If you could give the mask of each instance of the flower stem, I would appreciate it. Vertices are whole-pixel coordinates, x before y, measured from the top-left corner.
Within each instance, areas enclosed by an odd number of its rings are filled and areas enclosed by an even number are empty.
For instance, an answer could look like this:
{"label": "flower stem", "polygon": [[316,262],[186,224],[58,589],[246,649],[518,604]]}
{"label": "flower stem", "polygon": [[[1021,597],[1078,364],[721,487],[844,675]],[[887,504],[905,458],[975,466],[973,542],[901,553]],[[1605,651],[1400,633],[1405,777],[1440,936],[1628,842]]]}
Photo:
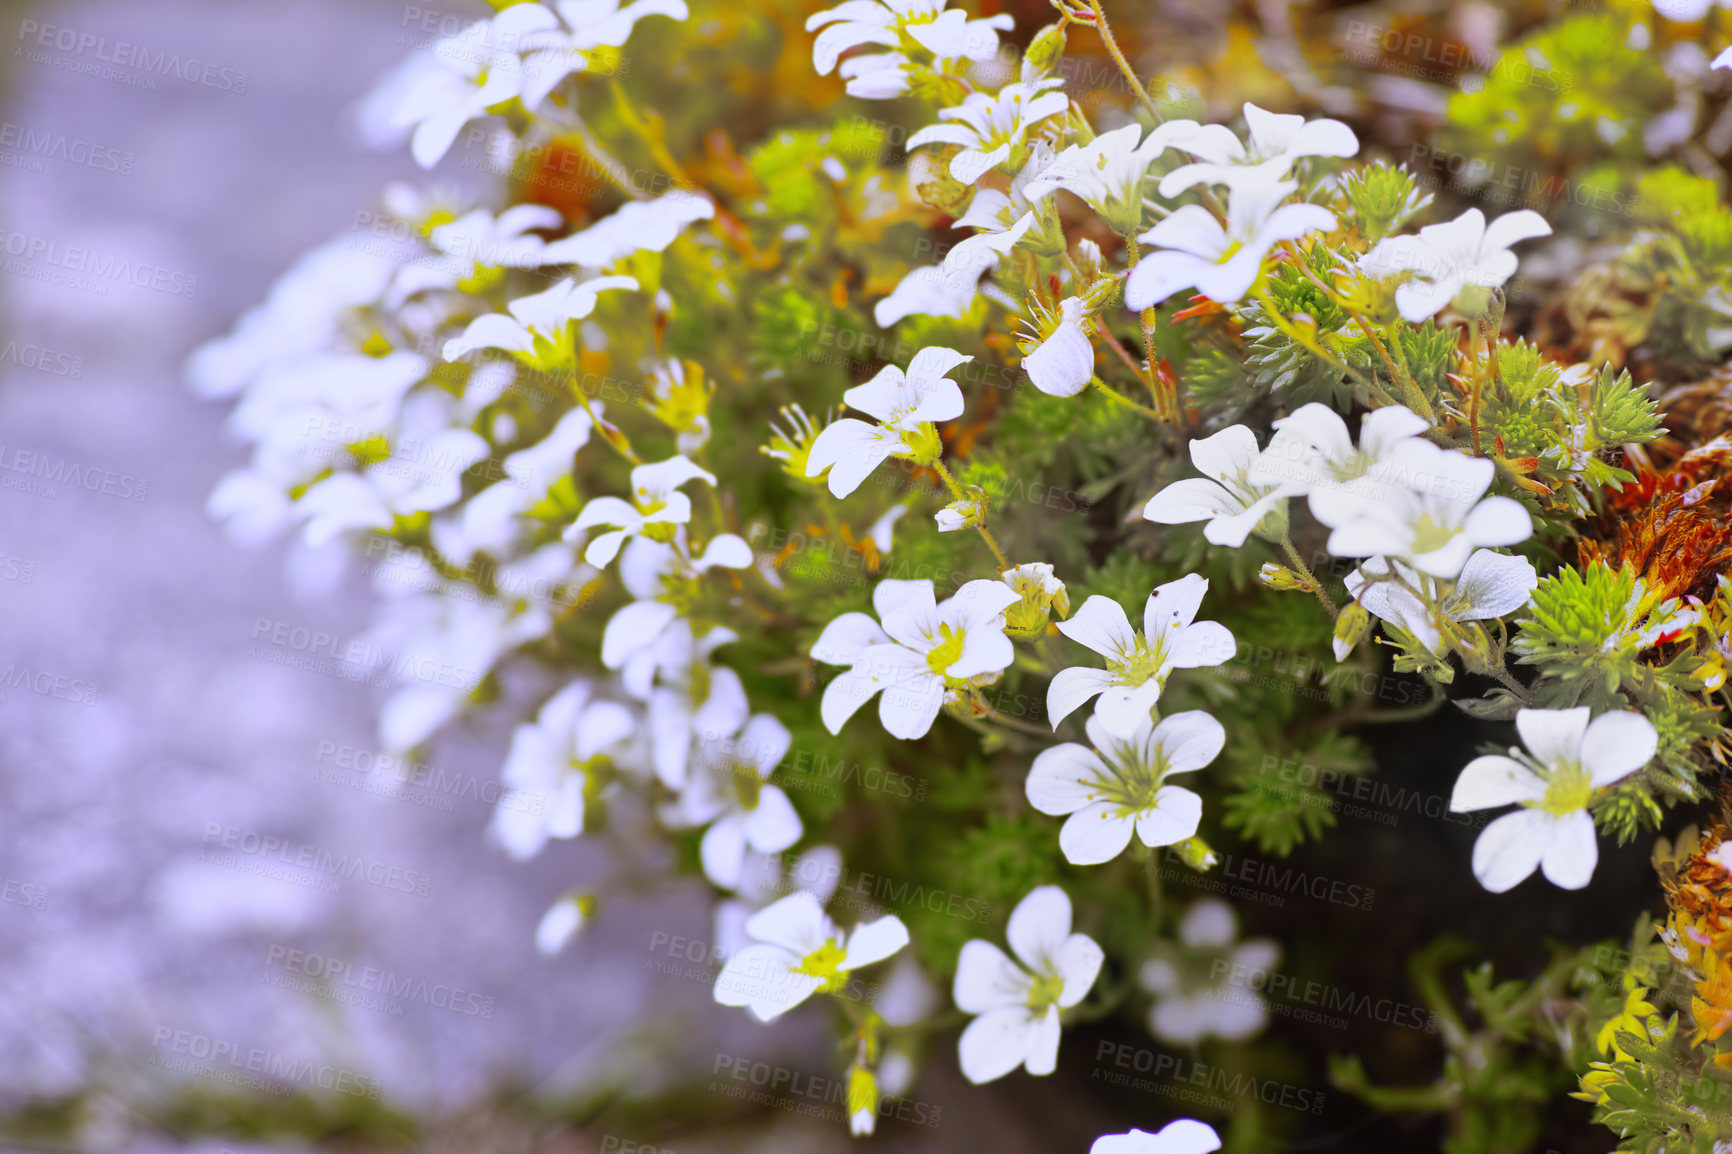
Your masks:
{"label": "flower stem", "polygon": [[[983,522],[976,525],[977,530],[993,554],[1001,570],[1008,570],[1012,568],[995,538]],[[933,460],[932,466],[951,493],[959,501],[968,500],[967,496],[941,460]]]}
{"label": "flower stem", "polygon": [[1153,409],[1134,401],[1113,389],[1097,375],[1092,377],[1090,383],[1100,391],[1117,403],[1155,421],[1164,421],[1162,415]]}
{"label": "flower stem", "polygon": [[1089,0],[1089,6],[1093,16],[1093,22],[1107,51],[1122,72],[1131,88],[1154,119],[1157,125],[1163,122],[1161,114],[1123,54],[1112,32],[1099,0]]}
{"label": "flower stem", "polygon": [[1316,357],[1351,377],[1370,394],[1381,399],[1387,404],[1394,404],[1393,399],[1375,382],[1322,348],[1316,340],[1291,322],[1274,302],[1265,288],[1258,292],[1257,299],[1263,306],[1273,325],[1282,333]]}
{"label": "flower stem", "polygon": [[1309,589],[1323,606],[1332,618],[1338,617],[1339,610],[1325,592],[1317,578],[1298,552],[1288,535],[1283,533],[1279,543],[1291,563],[1305,581]]}

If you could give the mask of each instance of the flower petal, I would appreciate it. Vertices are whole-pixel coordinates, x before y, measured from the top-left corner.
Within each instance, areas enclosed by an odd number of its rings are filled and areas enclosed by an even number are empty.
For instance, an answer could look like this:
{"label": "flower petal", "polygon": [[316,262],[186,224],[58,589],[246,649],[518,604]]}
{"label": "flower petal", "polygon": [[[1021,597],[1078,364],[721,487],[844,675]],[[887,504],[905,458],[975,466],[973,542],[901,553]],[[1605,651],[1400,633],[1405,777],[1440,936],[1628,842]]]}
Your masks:
{"label": "flower petal", "polygon": [[1516,726],[1524,744],[1540,765],[1549,767],[1578,761],[1591,712],[1587,706],[1561,710],[1543,709],[1524,709],[1517,712]]}
{"label": "flower petal", "polygon": [[981,1084],[1001,1078],[1022,1064],[1036,1043],[1039,1027],[1026,1006],[1015,1006],[990,1010],[977,1018],[963,1031],[958,1047],[960,1068],[971,1083]]}
{"label": "flower petal", "polygon": [[1071,667],[1059,672],[1049,685],[1047,697],[1047,712],[1054,730],[1068,716],[1085,703],[1111,686],[1113,677],[1106,670],[1083,667]]}
{"label": "flower petal", "polygon": [[1156,792],[1153,807],[1140,812],[1136,820],[1136,830],[1141,841],[1152,849],[1175,844],[1195,835],[1200,824],[1203,800],[1193,792],[1177,785],[1166,785]]}
{"label": "flower petal", "polygon": [[1473,872],[1484,888],[1493,893],[1507,892],[1532,874],[1546,854],[1555,824],[1549,816],[1538,810],[1523,809],[1494,820],[1483,830],[1475,844],[1472,857]]}
{"label": "flower petal", "polygon": [[1045,750],[1034,759],[1025,786],[1025,791],[1032,806],[1041,813],[1058,816],[1074,813],[1090,803],[1094,793],[1094,783],[1109,770],[1095,752],[1080,744],[1064,743]]}
{"label": "flower petal", "polygon": [[1455,783],[1450,802],[1451,812],[1467,812],[1538,800],[1546,794],[1546,782],[1527,767],[1509,757],[1492,755],[1476,758],[1465,766]]}
{"label": "flower petal", "polygon": [[1125,814],[1117,804],[1102,801],[1089,804],[1073,813],[1065,823],[1060,832],[1060,847],[1067,861],[1075,865],[1094,865],[1113,860],[1127,847],[1136,827],[1135,818]]}
{"label": "flower petal", "polygon": [[1006,931],[1007,940],[1017,958],[1030,968],[1038,971],[1056,959],[1059,948],[1070,935],[1072,918],[1071,902],[1064,890],[1054,884],[1034,888],[1018,904],[1011,914]]}
{"label": "flower petal", "polygon": [[887,915],[869,923],[858,926],[848,936],[845,956],[838,968],[845,970],[855,970],[888,958],[906,946],[910,940],[907,928],[899,918],[893,915]]}
{"label": "flower petal", "polygon": [[1545,850],[1541,865],[1545,877],[1560,888],[1573,890],[1582,889],[1590,882],[1597,863],[1597,841],[1592,817],[1585,811],[1577,811],[1556,820],[1550,841]]}
{"label": "flower petal", "polygon": [[1025,1004],[1033,980],[997,946],[984,940],[974,939],[965,943],[959,955],[952,993],[956,1005],[966,1013],[981,1014],[996,1009]]}
{"label": "flower petal", "polygon": [[1653,724],[1642,714],[1631,711],[1614,711],[1599,715],[1587,726],[1582,741],[1580,759],[1596,789],[1615,782],[1642,768],[1652,759],[1657,749],[1657,733]]}

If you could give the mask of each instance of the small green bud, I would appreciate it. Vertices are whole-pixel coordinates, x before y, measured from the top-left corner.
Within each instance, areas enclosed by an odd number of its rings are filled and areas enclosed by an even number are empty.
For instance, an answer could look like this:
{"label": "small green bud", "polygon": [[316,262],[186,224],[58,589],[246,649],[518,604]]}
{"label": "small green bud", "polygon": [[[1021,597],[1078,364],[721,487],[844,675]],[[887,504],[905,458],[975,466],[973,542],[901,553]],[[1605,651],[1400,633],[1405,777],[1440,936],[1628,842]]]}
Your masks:
{"label": "small green bud", "polygon": [[1311,589],[1311,583],[1290,568],[1271,562],[1263,564],[1258,573],[1259,580],[1269,588],[1282,591],[1298,590],[1305,591]]}
{"label": "small green bud", "polygon": [[1028,68],[1043,74],[1052,72],[1058,65],[1063,56],[1066,45],[1066,30],[1064,24],[1056,23],[1042,28],[1032,40],[1024,56],[1024,63]]}
{"label": "small green bud", "polygon": [[1173,847],[1187,866],[1198,872],[1204,872],[1213,867],[1218,861],[1218,856],[1202,838],[1194,836],[1179,843]]}

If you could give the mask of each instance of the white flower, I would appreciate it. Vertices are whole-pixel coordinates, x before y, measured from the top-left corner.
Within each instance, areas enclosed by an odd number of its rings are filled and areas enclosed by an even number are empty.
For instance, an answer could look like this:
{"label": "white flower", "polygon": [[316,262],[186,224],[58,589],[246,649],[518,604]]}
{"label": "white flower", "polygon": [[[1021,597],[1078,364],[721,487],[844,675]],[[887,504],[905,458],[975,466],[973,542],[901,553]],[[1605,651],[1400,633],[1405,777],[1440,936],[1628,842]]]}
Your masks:
{"label": "white flower", "polygon": [[575,894],[566,894],[559,899],[545,912],[535,931],[536,949],[544,956],[552,956],[560,952],[582,928],[593,912],[594,899]]}
{"label": "white flower", "polygon": [[1451,811],[1461,813],[1516,803],[1522,808],[1492,821],[1480,834],[1473,852],[1473,871],[1485,890],[1505,893],[1540,868],[1548,880],[1564,889],[1581,889],[1589,883],[1598,859],[1595,829],[1588,808],[1595,792],[1640,770],[1657,752],[1657,733],[1652,723],[1639,713],[1624,711],[1605,712],[1591,721],[1587,706],[1563,710],[1525,709],[1518,712],[1515,722],[1527,752],[1512,747],[1509,757],[1494,755],[1477,758],[1464,768],[1451,795]]}
{"label": "white flower", "polygon": [[561,341],[571,321],[585,318],[594,310],[599,292],[611,289],[636,290],[639,286],[633,278],[621,276],[603,276],[580,283],[569,278],[542,292],[511,301],[508,305],[509,314],[489,314],[473,319],[462,335],[445,342],[442,352],[445,361],[453,361],[471,351],[482,348],[498,348],[528,357],[540,357]]}
{"label": "white flower", "polygon": [[[808,32],[823,28],[813,43],[813,61],[816,72],[824,76],[834,69],[842,52],[864,44],[878,44],[894,49],[903,44],[903,35],[933,54],[939,64],[962,59],[977,61],[991,60],[998,48],[997,30],[1010,30],[1015,24],[1008,14],[970,21],[962,10],[946,10],[946,0],[847,0],[838,7],[811,15],[804,26]],[[842,76],[849,77],[848,94],[864,98],[887,98],[907,91],[907,58],[901,51],[856,57],[843,66]],[[894,69],[897,77],[894,83],[881,75]]]}
{"label": "white flower", "polygon": [[1054,159],[1051,147],[1042,140],[1030,145],[1028,159],[1012,182],[1008,193],[992,188],[981,188],[976,191],[965,214],[952,227],[972,227],[976,233],[954,245],[941,265],[945,272],[960,275],[971,273],[975,276],[1011,252],[1037,223],[1041,210],[1031,190],[1042,177]]}
{"label": "white flower", "polygon": [[[1399,580],[1386,579],[1392,570],[1384,558],[1374,558],[1346,578],[1347,591],[1371,614],[1406,631],[1434,654],[1443,652],[1443,632],[1415,588],[1437,603],[1444,618],[1455,622],[1497,619],[1526,604],[1538,583],[1537,572],[1528,560],[1483,549],[1474,551],[1454,581],[1426,577],[1400,562],[1393,567]],[[1343,658],[1348,647],[1338,639],[1335,643],[1337,660]]]}
{"label": "white flower", "polygon": [[[675,240],[686,225],[714,217],[714,204],[708,196],[689,191],[673,190],[654,200],[629,202],[608,216],[587,228],[546,245],[542,255],[544,264],[575,264],[588,268],[602,268],[639,251],[662,252]],[[639,0],[632,8],[642,7],[650,0]],[[629,278],[601,278],[605,280],[623,280]]]}
{"label": "white flower", "polygon": [[1131,738],[1157,701],[1172,669],[1220,665],[1237,652],[1232,633],[1215,621],[1194,621],[1209,582],[1195,573],[1156,588],[1146,602],[1143,633],[1134,632],[1122,607],[1107,597],[1092,595],[1072,617],[1055,626],[1068,637],[1108,659],[1106,670],[1074,667],[1060,671],[1049,686],[1047,705],[1054,728],[1078,707],[1099,694],[1096,712],[1110,733],[1124,741]]}
{"label": "white flower", "polygon": [[449,415],[442,398],[427,394],[427,403],[405,406],[405,418],[388,456],[357,473],[336,472],[310,486],[294,506],[294,513],[306,520],[305,538],[313,546],[325,544],[340,533],[356,529],[390,529],[398,517],[446,508],[461,499],[461,474],[490,454],[487,442],[472,430],[446,427]]}
{"label": "white flower", "polygon": [[893,915],[860,925],[845,935],[824,913],[818,897],[801,891],[770,905],[747,920],[745,930],[755,943],[730,956],[714,987],[714,998],[721,1005],[746,1007],[759,1020],[768,1022],[820,991],[838,991],[846,985],[850,972],[892,956],[910,940],[905,925]]}
{"label": "white flower", "polygon": [[535,2],[510,7],[490,19],[479,21],[406,61],[368,96],[359,109],[358,121],[364,137],[386,145],[412,129],[411,151],[418,165],[429,169],[444,156],[466,122],[523,93],[525,69],[516,47],[527,35],[558,28],[558,20],[552,12]]}
{"label": "white flower", "polygon": [[558,211],[541,205],[521,204],[504,209],[497,217],[485,208],[474,209],[461,217],[433,227],[427,237],[439,253],[414,260],[398,270],[382,302],[387,309],[397,310],[411,297],[423,291],[456,289],[483,269],[540,267],[546,242],[530,230],[556,228],[564,222]]}
{"label": "white flower", "polygon": [[1022,364],[1032,383],[1042,392],[1059,397],[1073,396],[1087,386],[1094,376],[1094,348],[1087,334],[1083,301],[1076,297],[1067,297],[1059,303],[1058,321],[1049,334],[1024,356]]}
{"label": "white flower", "polygon": [[962,150],[953,156],[948,170],[953,179],[970,186],[990,170],[1012,159],[1023,148],[1028,134],[1035,124],[1069,110],[1069,98],[1063,93],[1048,90],[1063,84],[1057,77],[1025,83],[1011,83],[994,95],[977,92],[968,96],[961,105],[938,112],[940,123],[920,130],[908,138],[908,150],[935,143],[960,145]]}
{"label": "white flower", "polygon": [[1482,497],[1495,475],[1493,462],[1439,447],[1419,438],[1409,438],[1393,449],[1382,463],[1369,471],[1361,484],[1369,483],[1368,491],[1323,489],[1313,491],[1310,508],[1319,521],[1333,529],[1326,546],[1333,555],[1345,557],[1389,556],[1433,577],[1455,578],[1475,548],[1514,545],[1532,535],[1532,517],[1518,501],[1502,496]]}
{"label": "white flower", "polygon": [[1729,47],[1716,56],[1710,66],[1717,69],[1722,68],[1732,68],[1732,47]]}
{"label": "white flower", "polygon": [[554,5],[566,27],[555,27],[529,32],[520,43],[526,75],[521,96],[525,106],[534,112],[564,77],[587,68],[586,52],[599,48],[624,46],[639,19],[658,13],[683,22],[688,14],[684,0],[640,0],[622,8],[617,0],[560,0]]}
{"label": "white flower", "polygon": [[833,735],[871,697],[882,692],[879,709],[882,725],[892,736],[906,740],[925,736],[949,693],[992,680],[1014,660],[1014,647],[1005,635],[1004,611],[1021,597],[1000,581],[978,580],[965,583],[951,598],[937,604],[931,580],[902,581],[885,579],[873,589],[873,602],[883,626],[863,612],[846,613],[831,622],[812,646],[813,659],[827,664],[852,666],[827,685],[821,704],[822,720]]}
{"label": "white flower", "polygon": [[1520,241],[1552,234],[1551,226],[1538,213],[1525,209],[1503,215],[1488,225],[1481,211],[1474,207],[1451,222],[1426,226],[1415,235],[1403,235],[1384,239],[1358,261],[1358,268],[1379,280],[1410,271],[1416,276],[1395,289],[1395,300],[1401,316],[1409,322],[1421,322],[1452,303],[1465,315],[1476,315],[1484,309],[1490,290],[1504,284],[1515,272],[1519,262],[1509,246]]}
{"label": "white flower", "polygon": [[491,831],[494,838],[514,858],[525,861],[540,851],[549,838],[571,839],[582,835],[590,770],[637,730],[639,722],[624,704],[593,699],[590,684],[580,681],[564,687],[544,704],[534,723],[517,727],[501,775],[507,790],[493,813]]}
{"label": "white flower", "polygon": [[758,713],[736,734],[697,734],[697,756],[678,800],[667,814],[670,824],[685,827],[709,826],[700,842],[700,856],[706,876],[717,886],[731,890],[741,885],[748,848],[763,854],[781,853],[799,840],[804,827],[783,789],[767,783],[792,743],[787,727],[770,715]]}
{"label": "white flower", "polygon": [[[435,542],[441,553],[459,565],[466,565],[478,550],[503,557],[525,532],[528,511],[546,499],[554,484],[571,474],[576,453],[587,443],[592,427],[591,415],[580,407],[569,410],[540,442],[507,455],[503,463],[505,478],[481,490],[463,504],[455,523],[434,522]],[[591,405],[599,414],[600,404]]]}
{"label": "white flower", "polygon": [[1266,937],[1235,944],[1238,921],[1228,903],[1211,897],[1194,902],[1179,925],[1177,946],[1160,943],[1155,954],[1139,969],[1138,983],[1157,998],[1148,1016],[1151,1034],[1176,1045],[1194,1046],[1210,1035],[1237,1042],[1259,1033],[1268,1021],[1265,1000],[1240,977],[1249,973],[1255,986],[1273,969],[1279,957],[1279,945]]}
{"label": "white flower", "polygon": [[1275,432],[1267,448],[1249,468],[1247,478],[1252,485],[1278,485],[1285,495],[1313,495],[1315,500],[1327,503],[1329,490],[1342,490],[1350,497],[1378,499],[1377,481],[1387,470],[1389,461],[1404,445],[1428,430],[1428,422],[1403,406],[1391,405],[1368,413],[1362,418],[1359,443],[1356,448],[1344,420],[1330,406],[1312,401],[1273,423]]}
{"label": "white flower", "polygon": [[[746,721],[750,708],[740,678],[731,668],[710,665],[710,655],[720,646],[739,639],[736,633],[718,625],[697,638],[688,619],[674,616],[669,624],[657,627],[655,621],[671,618],[674,607],[664,602],[637,602],[616,612],[603,636],[603,663],[619,659],[617,652],[610,652],[608,643],[642,625],[633,642],[652,637],[651,643],[637,649],[622,662],[621,683],[628,693],[647,703],[653,769],[659,780],[672,789],[685,788],[694,734],[734,734]],[[665,614],[638,613],[638,607],[647,605],[670,611]]]}
{"label": "white flower", "polygon": [[1102,1136],[1091,1145],[1089,1154],[1209,1154],[1220,1149],[1221,1143],[1217,1134],[1211,1127],[1199,1121],[1188,1119],[1181,1119],[1168,1124],[1154,1134],[1136,1128],[1126,1133]]}
{"label": "white flower", "polygon": [[1043,751],[1034,761],[1026,783],[1027,797],[1035,809],[1052,816],[1070,815],[1061,832],[1060,845],[1067,860],[1076,865],[1099,864],[1119,856],[1135,833],[1147,847],[1173,845],[1196,834],[1203,806],[1199,795],[1166,780],[1172,775],[1197,771],[1211,762],[1225,744],[1225,731],[1217,720],[1199,710],[1167,716],[1157,724],[1146,715],[1128,740],[1117,739],[1096,716],[1085,723],[1092,748],[1070,742]]}
{"label": "white flower", "polygon": [[1306,157],[1351,157],[1357,154],[1360,142],[1346,124],[1329,118],[1307,121],[1300,115],[1270,113],[1249,102],[1242,107],[1248,130],[1248,143],[1243,143],[1226,127],[1219,125],[1199,125],[1191,121],[1173,121],[1165,125],[1167,144],[1198,156],[1202,162],[1182,166],[1163,177],[1157,191],[1168,199],[1200,183],[1228,185],[1236,195],[1241,189],[1287,179],[1296,161]]}
{"label": "white flower", "polygon": [[591,499],[566,532],[567,540],[583,530],[602,524],[619,527],[590,540],[584,558],[593,565],[604,566],[611,562],[628,537],[644,535],[661,540],[670,540],[675,526],[689,523],[692,511],[689,497],[679,490],[685,484],[696,478],[714,486],[716,477],[681,455],[652,465],[639,465],[632,470],[631,477],[634,504],[617,497],[604,496]]}
{"label": "white flower", "polygon": [[1105,955],[1098,944],[1086,935],[1071,932],[1072,908],[1068,896],[1056,885],[1032,889],[1011,914],[1006,933],[1016,962],[989,941],[969,940],[960,951],[952,996],[959,1009],[977,1016],[959,1039],[960,1064],[965,1077],[977,1084],[992,1081],[1023,1065],[1032,1075],[1047,1075],[1055,1071],[1061,1030],[1059,1009],[1077,1006],[1095,982]]}
{"label": "white flower", "polygon": [[1261,527],[1278,532],[1285,527],[1285,494],[1279,485],[1252,481],[1260,457],[1255,436],[1245,425],[1233,425],[1209,437],[1191,441],[1189,450],[1194,466],[1206,476],[1178,481],[1162,489],[1145,504],[1143,518],[1168,525],[1207,520],[1203,535],[1210,543],[1236,548],[1242,546],[1247,536]]}
{"label": "white flower", "polygon": [[1334,214],[1316,204],[1277,204],[1297,187],[1291,182],[1252,184],[1234,189],[1229,197],[1225,229],[1209,210],[1193,203],[1179,207],[1140,237],[1141,242],[1158,246],[1157,251],[1143,256],[1126,280],[1126,304],[1134,310],[1156,305],[1181,288],[1191,288],[1219,303],[1237,302],[1255,285],[1266,253],[1278,242],[1297,239],[1313,231],[1329,231],[1337,225]]}
{"label": "white flower", "polygon": [[837,498],[851,494],[885,458],[935,454],[940,447],[932,422],[952,420],[962,414],[965,402],[959,386],[944,374],[974,358],[940,347],[928,347],[915,354],[906,372],[892,364],[884,367],[869,381],[844,392],[846,404],[879,420],[878,426],[847,417],[827,425],[812,443],[807,459],[806,476],[817,477],[829,468],[828,487]]}
{"label": "white flower", "polygon": [[959,319],[965,316],[979,294],[979,279],[984,266],[953,268],[947,263],[916,267],[907,273],[892,291],[874,306],[874,320],[881,327],[888,327],[911,315],[918,315]]}
{"label": "white flower", "polygon": [[1133,123],[1097,136],[1089,144],[1068,146],[1025,190],[1030,201],[1043,199],[1060,187],[1082,199],[1117,232],[1128,237],[1136,232],[1143,218],[1143,187],[1149,166],[1173,143],[1176,121],[1153,129],[1144,139],[1141,127]]}

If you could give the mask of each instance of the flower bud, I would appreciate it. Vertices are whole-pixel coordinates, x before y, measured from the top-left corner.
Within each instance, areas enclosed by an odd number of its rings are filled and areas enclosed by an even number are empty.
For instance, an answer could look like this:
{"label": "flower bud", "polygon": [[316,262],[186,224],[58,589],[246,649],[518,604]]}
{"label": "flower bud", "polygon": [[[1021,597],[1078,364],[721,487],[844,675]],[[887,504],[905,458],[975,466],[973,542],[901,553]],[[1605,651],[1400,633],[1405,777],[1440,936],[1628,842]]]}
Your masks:
{"label": "flower bud", "polygon": [[847,1101],[851,1132],[856,1136],[871,1135],[874,1131],[879,1102],[879,1093],[876,1079],[872,1071],[861,1065],[855,1065],[850,1070]]}
{"label": "flower bud", "polygon": [[1042,74],[1050,73],[1057,67],[1063,56],[1066,44],[1066,30],[1063,24],[1055,23],[1042,28],[1031,41],[1024,57],[1024,62],[1027,68]]}
{"label": "flower bud", "polygon": [[1070,605],[1064,584],[1054,576],[1052,565],[1045,563],[1027,563],[1002,573],[1002,578],[1009,587],[1021,595],[1023,601],[1009,607],[1005,612],[1006,634],[1014,639],[1031,640],[1043,634],[1048,624],[1050,610],[1057,609],[1061,617],[1068,617]]}
{"label": "flower bud", "polygon": [[1269,588],[1282,591],[1311,589],[1310,582],[1289,568],[1272,562],[1263,564],[1258,574],[1259,580]]}
{"label": "flower bud", "polygon": [[1352,602],[1340,612],[1335,623],[1333,649],[1337,661],[1343,660],[1370,632],[1372,625],[1372,616],[1357,602]]}
{"label": "flower bud", "polygon": [[1202,872],[1212,868],[1218,862],[1218,856],[1202,838],[1194,836],[1171,847],[1191,869]]}

